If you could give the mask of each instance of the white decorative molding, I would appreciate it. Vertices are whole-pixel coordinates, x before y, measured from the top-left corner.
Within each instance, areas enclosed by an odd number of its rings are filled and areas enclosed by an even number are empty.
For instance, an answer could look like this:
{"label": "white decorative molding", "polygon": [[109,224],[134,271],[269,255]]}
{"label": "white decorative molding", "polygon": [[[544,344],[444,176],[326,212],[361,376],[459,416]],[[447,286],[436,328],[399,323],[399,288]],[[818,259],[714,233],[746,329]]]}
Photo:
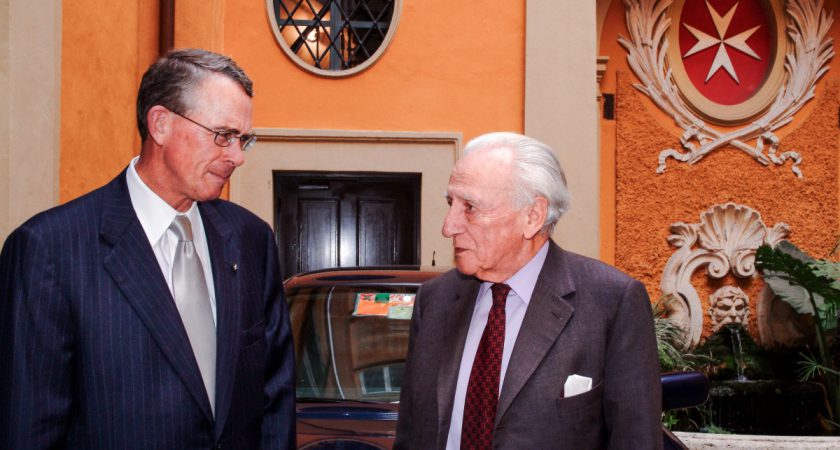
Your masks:
{"label": "white decorative molding", "polygon": [[810,345],[814,342],[815,334],[812,316],[799,314],[788,304],[776,295],[766,284],[760,293],[755,306],[760,342],[762,346],[769,348],[795,348]]}
{"label": "white decorative molding", "polygon": [[600,84],[606,72],[607,68],[607,64],[609,60],[609,56],[598,56],[596,59],[596,81],[598,85],[598,90],[597,97],[599,101],[602,97],[602,93],[600,89]]}
{"label": "white decorative molding", "polygon": [[699,296],[692,283],[692,274],[699,269],[705,267],[709,278],[722,279],[730,273],[740,278],[752,277],[756,273],[755,254],[758,247],[763,244],[774,246],[789,235],[790,229],[786,223],[778,223],[769,229],[763,222],[759,213],[745,205],[727,203],[713,206],[701,215],[699,223],[676,222],[671,225],[668,242],[678,248],[666,264],[660,286],[662,293],[675,295],[678,299],[669,306],[669,316],[682,326],[686,333],[686,343],[690,348],[698,344],[702,333],[704,316]]}
{"label": "white decorative molding", "polygon": [[[668,157],[693,165],[711,152],[730,145],[745,152],[764,165],[774,164],[781,165],[788,159],[793,161],[791,169],[798,177],[803,178],[799,166],[803,158],[797,152],[789,151],[776,155],[780,141],[773,131],[791,122],[795,113],[813,97],[816,81],[829,69],[828,62],[834,55],[832,40],[827,35],[833,21],[833,14],[823,9],[823,0],[789,0],[786,7],[788,35],[792,43],[785,57],[786,82],[773,103],[762,116],[741,128],[725,134],[711,127],[687,106],[674,82],[671,70],[666,63],[669,44],[667,34],[671,21],[668,11],[673,0],[624,0],[627,26],[631,38],[619,37],[618,42],[628,51],[628,63],[641,82],[633,86],[646,95],[664,112],[672,117],[677,125],[685,131],[679,140],[685,152],[667,148],[659,153],[657,173],[664,173]],[[765,144],[769,150],[764,154]]]}
{"label": "white decorative molding", "polygon": [[736,286],[727,285],[720,288],[709,297],[709,314],[712,325],[712,331],[716,332],[725,326],[731,324],[739,324],[746,327],[749,319],[749,297],[741,288]]}

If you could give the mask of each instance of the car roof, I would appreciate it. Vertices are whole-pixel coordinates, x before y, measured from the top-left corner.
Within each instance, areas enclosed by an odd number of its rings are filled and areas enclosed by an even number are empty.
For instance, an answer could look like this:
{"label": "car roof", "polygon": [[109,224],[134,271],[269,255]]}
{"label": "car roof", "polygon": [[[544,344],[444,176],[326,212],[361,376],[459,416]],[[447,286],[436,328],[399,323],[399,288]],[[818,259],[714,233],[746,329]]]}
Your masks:
{"label": "car roof", "polygon": [[286,289],[319,286],[387,285],[418,285],[439,275],[449,268],[443,267],[396,266],[378,266],[371,267],[333,268],[302,273],[289,278],[284,284]]}

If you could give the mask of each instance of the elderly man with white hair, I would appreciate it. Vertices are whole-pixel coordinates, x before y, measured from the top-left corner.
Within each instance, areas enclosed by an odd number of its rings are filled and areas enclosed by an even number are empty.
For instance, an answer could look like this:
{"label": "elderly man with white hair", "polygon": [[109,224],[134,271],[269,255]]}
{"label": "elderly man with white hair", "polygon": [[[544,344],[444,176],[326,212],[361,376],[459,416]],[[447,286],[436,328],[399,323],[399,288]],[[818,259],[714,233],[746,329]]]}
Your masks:
{"label": "elderly man with white hair", "polygon": [[453,242],[456,268],[421,286],[413,313],[407,365],[402,388],[396,448],[417,449],[586,449],[609,448],[650,449],[661,448],[659,367],[649,298],[642,284],[604,263],[561,249],[549,238],[557,221],[569,208],[570,200],[563,171],[551,148],[534,139],[514,133],[490,133],[470,141],[451,175],[445,197],[450,207],[441,232]]}

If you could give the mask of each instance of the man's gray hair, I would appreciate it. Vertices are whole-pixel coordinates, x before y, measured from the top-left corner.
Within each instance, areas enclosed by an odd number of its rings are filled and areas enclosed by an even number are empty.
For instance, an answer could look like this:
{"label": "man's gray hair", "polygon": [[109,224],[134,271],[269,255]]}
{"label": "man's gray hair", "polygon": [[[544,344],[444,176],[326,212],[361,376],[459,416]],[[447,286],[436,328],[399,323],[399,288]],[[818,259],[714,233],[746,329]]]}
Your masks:
{"label": "man's gray hair", "polygon": [[553,150],[547,145],[533,138],[512,132],[494,132],[479,136],[469,141],[464,148],[464,156],[476,151],[498,148],[511,149],[514,153],[514,189],[512,200],[515,208],[521,208],[532,204],[537,196],[544,197],[548,203],[548,211],[545,223],[541,231],[551,234],[559,218],[570,209],[570,195],[563,170]]}
{"label": "man's gray hair", "polygon": [[253,97],[253,83],[241,68],[230,57],[200,49],[178,49],[170,52],[156,61],[144,74],[138,92],[136,107],[138,129],[142,141],[146,140],[148,133],[147,113],[152,107],[159,105],[179,114],[186,114],[191,105],[190,95],[193,89],[211,75],[218,74],[227,76],[238,83],[249,97]]}

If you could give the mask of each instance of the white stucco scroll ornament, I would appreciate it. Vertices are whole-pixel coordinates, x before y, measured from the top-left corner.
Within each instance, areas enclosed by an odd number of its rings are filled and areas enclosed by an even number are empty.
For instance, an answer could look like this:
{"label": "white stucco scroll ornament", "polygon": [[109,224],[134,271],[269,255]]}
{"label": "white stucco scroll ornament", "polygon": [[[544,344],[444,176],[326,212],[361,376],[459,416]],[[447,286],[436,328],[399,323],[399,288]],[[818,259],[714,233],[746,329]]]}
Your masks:
{"label": "white stucco scroll ornament", "polygon": [[770,229],[764,224],[759,213],[745,205],[727,203],[713,206],[701,215],[699,223],[676,222],[671,225],[668,242],[678,248],[667,262],[660,285],[663,294],[672,294],[677,299],[669,305],[669,317],[682,326],[686,333],[686,347],[694,347],[699,343],[703,328],[704,313],[698,293],[692,283],[692,276],[697,270],[705,268],[708,276],[715,279],[722,279],[730,273],[742,279],[756,275],[755,256],[757,248],[763,244],[774,246],[789,235],[790,229],[786,223],[778,223]]}
{"label": "white stucco scroll ornament", "polygon": [[668,32],[671,25],[671,18],[668,12],[674,0],[624,0],[629,38],[621,37],[617,40],[628,51],[628,64],[641,82],[633,86],[646,95],[684,131],[680,139],[683,150],[667,149],[660,151],[656,172],[661,174],[665,171],[668,158],[693,164],[712,152],[730,145],[748,154],[763,165],[782,165],[787,159],[792,161],[791,170],[802,179],[802,173],[799,167],[803,157],[797,152],[789,151],[777,154],[779,139],[773,132],[792,121],[795,113],[813,97],[816,82],[829,68],[828,63],[834,54],[831,38],[827,35],[833,21],[833,15],[823,9],[824,0],[788,0],[786,6],[786,28],[790,43],[784,56],[784,82],[770,105],[761,111],[754,120],[733,131],[723,132],[712,127],[693,110],[675,84],[674,74],[668,64],[669,43]]}

